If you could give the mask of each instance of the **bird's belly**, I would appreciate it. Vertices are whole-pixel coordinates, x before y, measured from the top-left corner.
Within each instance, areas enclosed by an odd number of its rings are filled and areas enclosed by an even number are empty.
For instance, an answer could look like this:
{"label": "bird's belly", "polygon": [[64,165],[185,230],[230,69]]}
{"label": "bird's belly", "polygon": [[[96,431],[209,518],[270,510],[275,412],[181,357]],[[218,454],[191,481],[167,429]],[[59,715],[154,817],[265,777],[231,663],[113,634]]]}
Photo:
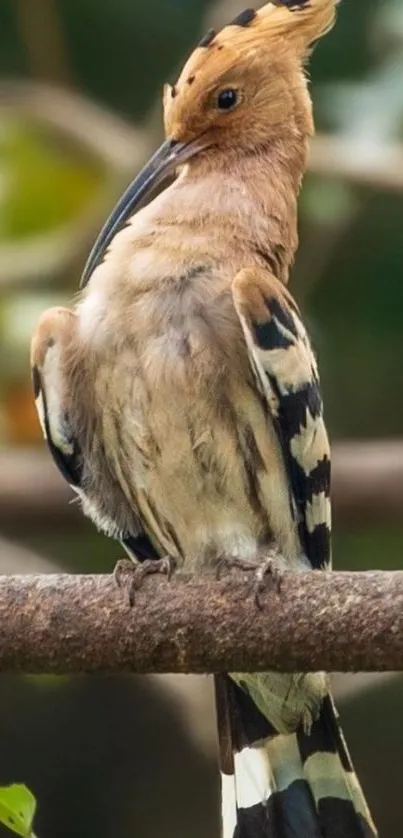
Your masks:
{"label": "bird's belly", "polygon": [[210,394],[210,402],[199,400],[185,401],[181,392],[172,388],[169,393],[159,395],[165,406],[165,411],[158,409],[148,416],[149,442],[154,454],[143,469],[141,479],[135,478],[141,514],[154,532],[158,532],[160,543],[164,550],[187,563],[187,569],[196,571],[198,564],[211,564],[224,555],[235,555],[242,558],[252,558],[268,534],[268,524],[259,497],[259,463],[255,471],[248,465],[239,440],[242,428],[237,426],[233,416],[218,416],[214,409],[214,393]]}
{"label": "bird's belly", "polygon": [[[127,385],[122,389],[131,395],[118,415],[119,433],[116,449],[119,453],[118,476],[133,504],[138,508],[144,527],[161,551],[175,557],[193,572],[212,566],[224,555],[251,559],[270,542],[272,529],[267,509],[279,507],[284,518],[289,516],[288,492],[276,438],[268,416],[255,392],[248,367],[234,369],[211,347],[193,356],[173,351],[172,346],[160,355],[157,369],[150,350],[138,365],[136,377],[128,371]],[[281,525],[284,531],[290,525],[285,521]]]}
{"label": "bird's belly", "polygon": [[171,283],[153,293],[138,296],[129,310],[121,314],[134,326],[129,342],[99,347],[104,359],[97,380],[97,402],[103,406],[103,430],[117,479],[131,508],[137,512],[146,531],[161,552],[168,553],[198,569],[226,554],[250,559],[274,535],[287,556],[295,553],[295,528],[290,516],[289,492],[279,442],[266,407],[258,395],[240,324],[234,309],[230,288],[207,273],[179,286]]}

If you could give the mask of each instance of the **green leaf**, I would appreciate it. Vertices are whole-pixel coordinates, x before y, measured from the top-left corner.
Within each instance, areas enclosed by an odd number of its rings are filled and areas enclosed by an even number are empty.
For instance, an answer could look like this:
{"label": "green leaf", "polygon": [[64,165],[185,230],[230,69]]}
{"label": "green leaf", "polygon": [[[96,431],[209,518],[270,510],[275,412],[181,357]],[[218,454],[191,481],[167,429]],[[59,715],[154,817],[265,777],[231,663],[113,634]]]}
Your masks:
{"label": "green leaf", "polygon": [[32,834],[32,826],[36,808],[36,799],[26,786],[14,784],[6,787],[0,787],[0,822],[7,826],[11,831],[23,838],[31,838]]}

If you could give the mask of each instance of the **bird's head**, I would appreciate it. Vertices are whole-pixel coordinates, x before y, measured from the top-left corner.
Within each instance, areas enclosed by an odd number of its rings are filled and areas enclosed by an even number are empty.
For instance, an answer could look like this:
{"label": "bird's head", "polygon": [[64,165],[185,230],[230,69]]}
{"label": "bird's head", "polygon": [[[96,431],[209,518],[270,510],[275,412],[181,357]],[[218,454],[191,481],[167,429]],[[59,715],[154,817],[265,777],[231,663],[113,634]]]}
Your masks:
{"label": "bird's head", "polygon": [[169,140],[186,146],[195,142],[195,147],[229,148],[252,152],[293,130],[297,135],[311,133],[313,129],[310,101],[303,67],[312,44],[332,26],[335,14],[335,0],[299,0],[299,2],[269,3],[258,11],[247,9],[219,33],[211,31],[202,40],[185,65],[176,84],[166,85],[164,93],[165,134]]}
{"label": "bird's head", "polygon": [[304,65],[313,43],[332,27],[338,0],[276,0],[255,11],[247,8],[219,33],[211,31],[203,38],[186,63],[176,84],[164,86],[164,100],[165,142],[128,189],[106,223],[88,260],[83,279],[84,285],[101,258],[113,237],[154,188],[180,166],[193,159],[227,153],[252,154],[279,141],[302,141],[313,132],[312,108],[307,88]]}

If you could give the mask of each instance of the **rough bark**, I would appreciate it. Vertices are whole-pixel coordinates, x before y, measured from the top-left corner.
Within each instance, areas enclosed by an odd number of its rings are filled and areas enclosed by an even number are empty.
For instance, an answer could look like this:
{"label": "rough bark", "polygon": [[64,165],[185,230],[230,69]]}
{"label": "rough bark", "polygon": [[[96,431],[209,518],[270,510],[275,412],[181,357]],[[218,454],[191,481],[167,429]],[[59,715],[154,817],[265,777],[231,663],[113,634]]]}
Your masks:
{"label": "rough bark", "polygon": [[126,589],[117,589],[114,577],[58,575],[0,577],[0,671],[36,673],[108,672],[173,672],[190,673],[276,669],[287,671],[313,671],[403,670],[403,572],[337,573],[310,572],[284,574],[279,590],[272,587],[264,594],[261,611],[255,605],[251,575],[230,576],[222,580],[186,581],[177,576],[170,583],[164,578],[148,578],[137,595],[134,606],[130,608]]}

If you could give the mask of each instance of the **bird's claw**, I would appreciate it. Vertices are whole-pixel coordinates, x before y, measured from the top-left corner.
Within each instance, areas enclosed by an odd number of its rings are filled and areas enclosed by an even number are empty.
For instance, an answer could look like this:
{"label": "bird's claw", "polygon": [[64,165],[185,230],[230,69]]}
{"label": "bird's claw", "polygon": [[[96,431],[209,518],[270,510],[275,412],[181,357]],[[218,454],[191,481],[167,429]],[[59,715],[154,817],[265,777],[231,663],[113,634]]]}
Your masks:
{"label": "bird's claw", "polygon": [[216,571],[216,579],[220,580],[225,572],[229,572],[232,570],[239,570],[243,572],[247,572],[256,571],[256,562],[249,561],[232,557],[221,557],[217,564]]}
{"label": "bird's claw", "polygon": [[254,593],[254,599],[255,605],[259,610],[263,610],[264,605],[262,599],[263,595],[269,591],[279,594],[281,591],[281,587],[283,576],[283,572],[279,569],[275,555],[265,560],[259,567],[256,572],[256,577]]}
{"label": "bird's claw", "polygon": [[127,587],[129,596],[129,601],[130,607],[133,607],[136,593],[142,586],[146,577],[155,574],[161,574],[166,576],[169,582],[175,569],[175,562],[171,557],[167,556],[160,559],[152,559],[141,562],[134,562],[128,559],[119,560],[114,570],[115,582],[119,588]]}
{"label": "bird's claw", "polygon": [[275,552],[273,555],[258,564],[256,561],[249,561],[237,558],[225,557],[218,562],[216,570],[216,577],[219,581],[225,571],[239,570],[245,573],[253,573],[254,577],[253,597],[256,606],[259,610],[263,610],[263,595],[269,591],[274,591],[280,593],[283,574],[279,567]]}

